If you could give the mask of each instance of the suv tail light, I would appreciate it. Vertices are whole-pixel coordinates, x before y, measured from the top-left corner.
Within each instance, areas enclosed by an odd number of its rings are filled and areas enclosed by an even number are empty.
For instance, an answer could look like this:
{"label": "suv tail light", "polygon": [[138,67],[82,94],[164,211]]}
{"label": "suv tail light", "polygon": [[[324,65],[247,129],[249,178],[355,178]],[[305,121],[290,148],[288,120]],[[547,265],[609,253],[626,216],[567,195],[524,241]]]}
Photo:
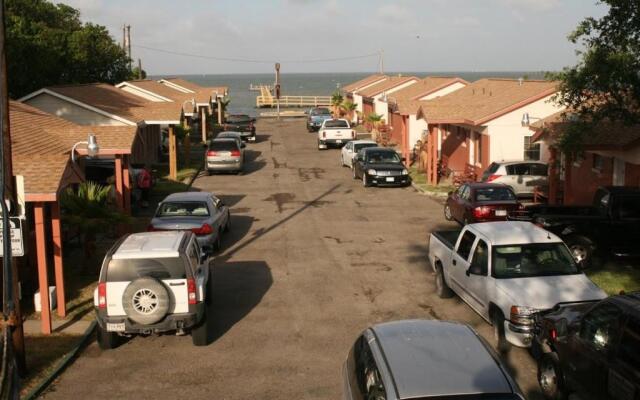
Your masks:
{"label": "suv tail light", "polygon": [[239,157],[240,155],[240,151],[238,150],[232,150],[230,153],[232,157]]}
{"label": "suv tail light", "polygon": [[196,304],[197,300],[196,291],[196,284],[194,279],[192,278],[191,278],[187,280],[188,298],[188,304]]}
{"label": "suv tail light", "polygon": [[501,177],[503,175],[494,174],[490,174],[492,175],[489,175],[486,181],[487,182],[491,182]]}
{"label": "suv tail light", "polygon": [[107,305],[106,300],[106,283],[103,282],[98,284],[98,308],[103,309],[105,309]]}
{"label": "suv tail light", "polygon": [[204,235],[211,234],[213,231],[212,227],[209,224],[205,223],[199,228],[195,228],[191,229],[192,232],[197,235]]}
{"label": "suv tail light", "polygon": [[208,156],[216,156],[217,154],[217,152],[212,150],[208,150],[206,154]]}
{"label": "suv tail light", "polygon": [[491,213],[492,209],[491,207],[483,206],[479,206],[481,207],[476,207],[473,209],[473,213],[474,217],[479,218],[488,217]]}

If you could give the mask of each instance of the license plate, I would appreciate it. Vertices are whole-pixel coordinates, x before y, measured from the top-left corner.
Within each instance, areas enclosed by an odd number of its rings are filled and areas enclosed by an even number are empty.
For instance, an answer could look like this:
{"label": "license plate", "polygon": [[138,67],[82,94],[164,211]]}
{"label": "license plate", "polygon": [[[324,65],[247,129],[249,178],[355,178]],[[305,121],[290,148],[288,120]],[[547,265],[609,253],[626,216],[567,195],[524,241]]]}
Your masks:
{"label": "license plate", "polygon": [[106,326],[106,330],[109,332],[121,332],[125,331],[125,324],[124,322],[122,323],[107,323]]}
{"label": "license plate", "polygon": [[498,216],[505,216],[507,215],[507,211],[505,210],[495,210],[495,215]]}
{"label": "license plate", "polygon": [[386,182],[394,182],[394,178],[392,177],[387,177],[386,180]]}
{"label": "license plate", "polygon": [[336,140],[336,143],[342,143],[342,140]]}

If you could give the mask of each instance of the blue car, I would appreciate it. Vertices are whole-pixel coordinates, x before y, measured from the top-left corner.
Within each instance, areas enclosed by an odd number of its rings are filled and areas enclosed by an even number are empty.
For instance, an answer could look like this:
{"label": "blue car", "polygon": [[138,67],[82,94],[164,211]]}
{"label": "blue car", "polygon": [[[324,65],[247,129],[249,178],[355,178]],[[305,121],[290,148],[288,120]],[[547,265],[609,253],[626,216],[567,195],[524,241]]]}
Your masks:
{"label": "blue car", "polygon": [[319,130],[325,120],[332,119],[331,111],[327,108],[323,107],[317,107],[319,108],[314,108],[309,111],[308,110],[307,128],[309,132],[315,132]]}

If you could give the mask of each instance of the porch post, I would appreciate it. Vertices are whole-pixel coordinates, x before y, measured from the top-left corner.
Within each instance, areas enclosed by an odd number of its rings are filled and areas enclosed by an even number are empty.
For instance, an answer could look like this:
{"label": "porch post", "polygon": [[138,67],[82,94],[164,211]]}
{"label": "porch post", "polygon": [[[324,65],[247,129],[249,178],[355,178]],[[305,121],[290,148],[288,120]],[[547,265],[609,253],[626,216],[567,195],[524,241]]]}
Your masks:
{"label": "porch post", "polygon": [[572,177],[573,159],[572,154],[568,151],[565,155],[565,172],[563,200],[563,205],[568,205],[572,204],[573,199],[571,196]]}
{"label": "porch post", "polygon": [[557,153],[557,149],[551,145],[549,148],[549,169],[548,173],[549,177],[548,182],[548,200],[549,204],[553,205],[557,204],[558,173],[557,162],[558,162]]}
{"label": "porch post", "polygon": [[122,155],[123,161],[122,169],[123,189],[124,211],[127,215],[131,215],[131,187],[129,167],[129,155]]}
{"label": "porch post", "polygon": [[48,279],[46,245],[44,214],[44,203],[38,202],[34,204],[34,215],[36,239],[37,260],[41,310],[41,330],[42,334],[48,335],[52,333],[52,328],[49,297],[49,286]]}
{"label": "porch post", "polygon": [[402,151],[403,157],[407,160],[407,164],[408,166],[409,158],[408,146],[409,140],[408,135],[407,120],[407,116],[401,115],[402,125],[402,141],[401,139],[402,145]]}
{"label": "porch post", "polygon": [[57,201],[51,204],[51,221],[52,233],[53,253],[55,277],[57,308],[58,316],[64,318],[66,314],[65,288],[64,283],[63,256],[62,249],[60,211],[60,203]]}
{"label": "porch post", "polygon": [[201,111],[201,126],[202,142],[206,144],[207,136],[207,126],[206,121],[207,123],[206,114],[206,108],[202,106]]}
{"label": "porch post", "polygon": [[176,138],[174,129],[173,125],[169,125],[169,132],[168,130],[169,138],[169,173],[170,179],[175,180],[177,179],[177,167],[176,144]]}
{"label": "porch post", "polygon": [[123,185],[122,156],[117,154],[115,157],[115,179],[116,199],[116,203],[119,211],[124,211],[124,206]]}

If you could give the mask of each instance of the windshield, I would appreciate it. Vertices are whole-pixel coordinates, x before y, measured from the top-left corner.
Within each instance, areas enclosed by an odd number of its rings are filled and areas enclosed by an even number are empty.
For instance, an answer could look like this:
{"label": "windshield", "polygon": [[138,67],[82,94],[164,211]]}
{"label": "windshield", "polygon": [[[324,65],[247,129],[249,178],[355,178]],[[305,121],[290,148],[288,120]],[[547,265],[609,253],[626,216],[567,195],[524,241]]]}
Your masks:
{"label": "windshield", "polygon": [[516,199],[515,195],[511,189],[506,187],[493,187],[489,188],[475,188],[475,201],[511,201]]}
{"label": "windshield", "polygon": [[378,147],[376,143],[361,143],[359,144],[354,144],[354,152],[358,152],[360,150],[364,148],[374,147]]}
{"label": "windshield", "polygon": [[205,202],[165,202],[160,205],[156,215],[158,217],[173,217],[196,216],[200,217],[209,215],[209,211]]}
{"label": "windshield", "polygon": [[390,163],[401,163],[401,160],[397,153],[393,151],[374,151],[372,152],[368,152],[366,157],[367,157],[366,161],[371,164]]}
{"label": "windshield", "polygon": [[575,274],[579,273],[577,266],[573,258],[563,243],[539,243],[533,244],[502,246],[493,246],[492,275],[496,278],[517,278],[541,276],[550,276]]}
{"label": "windshield", "polygon": [[310,114],[313,116],[322,115],[330,115],[331,113],[329,109],[327,108],[316,108],[312,110]]}
{"label": "windshield", "polygon": [[232,115],[227,117],[227,122],[236,123],[243,123],[250,122],[251,119],[250,116],[246,115]]}
{"label": "windshield", "polygon": [[326,120],[324,124],[325,129],[326,128],[349,128],[349,123],[345,120]]}

